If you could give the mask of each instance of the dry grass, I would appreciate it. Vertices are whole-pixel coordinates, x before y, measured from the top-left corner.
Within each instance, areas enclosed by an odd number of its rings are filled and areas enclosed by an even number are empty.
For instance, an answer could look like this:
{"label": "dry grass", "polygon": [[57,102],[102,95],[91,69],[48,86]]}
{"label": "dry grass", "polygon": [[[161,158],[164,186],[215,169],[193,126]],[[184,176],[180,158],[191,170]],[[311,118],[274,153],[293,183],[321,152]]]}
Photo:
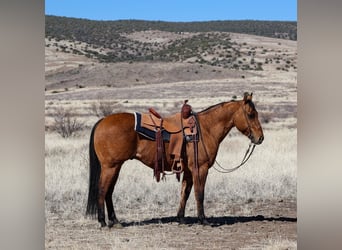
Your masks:
{"label": "dry grass", "polygon": [[[265,131],[265,140],[263,144],[256,147],[255,151],[250,160],[241,168],[233,173],[224,175],[212,168],[209,173],[206,189],[206,207],[209,203],[215,211],[215,203],[228,205],[232,202],[239,202],[280,199],[296,199],[296,129],[285,129],[276,131]],[[65,139],[54,133],[47,133],[46,138],[46,213],[57,213],[67,217],[79,218],[83,216],[87,194],[88,180],[88,130],[82,136]],[[152,170],[136,160],[128,160],[123,167],[114,194],[114,201],[118,209],[119,218],[124,213],[126,209],[145,214],[149,212],[151,216],[157,215],[162,210],[175,210],[170,216],[174,215],[179,201],[180,184],[176,180],[174,176],[168,176],[166,182],[156,183],[153,179]],[[240,163],[248,144],[248,139],[232,130],[232,136],[226,138],[222,144],[217,159],[221,165],[231,167]],[[188,214],[195,217],[194,200],[192,194],[189,199]]]}
{"label": "dry grass", "polygon": [[[265,85],[266,90],[257,92],[255,97],[261,120],[264,113],[270,120],[263,124],[265,139],[262,145],[257,146],[250,160],[238,171],[225,175],[210,169],[205,196],[205,210],[208,217],[220,222],[220,226],[207,229],[197,225],[181,227],[175,222],[158,222],[158,218],[165,218],[175,216],[179,203],[180,185],[174,176],[168,176],[166,182],[156,183],[151,170],[136,160],[128,161],[123,166],[113,197],[118,218],[129,226],[122,230],[97,230],[97,221],[84,218],[88,185],[88,142],[91,127],[98,119],[92,110],[93,103],[99,101],[85,98],[70,100],[46,100],[46,126],[49,127],[59,107],[71,108],[76,117],[85,124],[86,128],[74,137],[64,139],[56,133],[46,132],[46,167],[45,171],[46,213],[46,248],[59,249],[186,249],[213,249],[250,247],[249,249],[267,247],[279,249],[288,244],[287,248],[292,249],[296,241],[296,223],[292,221],[272,221],[280,217],[296,218],[296,116],[290,113],[295,109],[296,97],[295,84],[284,81],[286,88],[274,88],[271,78]],[[177,96],[174,91],[183,84],[177,83],[173,89],[165,90],[158,99],[147,98],[154,86],[141,88],[144,92],[136,99],[134,95],[129,99],[120,97],[121,89],[117,97],[101,99],[118,103],[112,112],[129,111],[147,112],[148,107],[154,107],[164,115],[179,111],[184,96]],[[224,167],[231,167],[239,164],[250,141],[234,129],[221,145],[217,159]],[[230,99],[244,83],[233,84],[233,89],[210,96],[206,92],[206,83],[198,83],[199,97],[190,99],[192,105],[195,111],[199,111],[213,104]],[[186,216],[195,217],[197,213],[193,193],[191,193],[186,210]],[[271,220],[261,221],[255,220],[255,216],[260,214]],[[280,236],[288,238],[290,242],[277,242]],[[255,84],[249,83],[255,89],[261,87],[258,78]],[[225,88],[223,84],[218,83],[217,88]],[[167,93],[174,98],[162,97]],[[79,90],[80,95],[84,95],[85,90]],[[158,239],[152,235],[159,235]]]}
{"label": "dry grass", "polygon": [[[127,161],[123,167],[114,194],[114,202],[118,218],[129,226],[122,230],[98,230],[96,221],[84,218],[88,184],[88,141],[89,131],[85,131],[79,136],[65,139],[55,133],[46,133],[45,209],[46,213],[46,248],[57,249],[209,249],[221,249],[225,247],[249,249],[296,249],[296,232],[291,222],[277,222],[278,215],[292,217],[295,209],[287,200],[296,200],[296,130],[285,128],[281,130],[265,130],[265,142],[256,148],[254,153],[246,165],[235,172],[226,175],[210,170],[206,187],[205,207],[207,216],[219,222],[219,227],[203,227],[197,224],[180,226],[175,222],[161,222],[175,215],[179,204],[180,184],[174,176],[168,176],[166,181],[158,183],[153,179],[152,170],[135,160]],[[222,164],[231,166],[239,163],[248,144],[248,139],[233,131],[232,135],[224,140],[218,156],[218,161]],[[186,216],[196,217],[197,213],[193,193],[191,193],[186,210]],[[267,223],[253,219],[258,214],[277,221]],[[270,200],[277,206],[268,206]],[[289,236],[289,240],[281,238]]]}
{"label": "dry grass", "polygon": [[[240,201],[252,199],[254,200],[261,199],[276,199],[287,198],[296,199],[296,193],[296,130],[292,129],[285,129],[276,131],[264,131],[265,139],[262,145],[256,147],[251,159],[242,167],[238,170],[228,175],[221,174],[213,169],[210,170],[210,175],[208,179],[208,197],[215,197],[215,193],[219,197],[224,197],[227,201]],[[221,165],[230,167],[238,165],[241,161],[248,144],[248,139],[240,135],[235,135],[225,140],[220,148],[217,160]]]}
{"label": "dry grass", "polygon": [[274,238],[267,240],[265,240],[258,244],[253,244],[253,245],[241,248],[243,250],[261,249],[264,250],[292,250],[297,249],[297,242],[292,240],[284,239],[280,236],[279,235]]}

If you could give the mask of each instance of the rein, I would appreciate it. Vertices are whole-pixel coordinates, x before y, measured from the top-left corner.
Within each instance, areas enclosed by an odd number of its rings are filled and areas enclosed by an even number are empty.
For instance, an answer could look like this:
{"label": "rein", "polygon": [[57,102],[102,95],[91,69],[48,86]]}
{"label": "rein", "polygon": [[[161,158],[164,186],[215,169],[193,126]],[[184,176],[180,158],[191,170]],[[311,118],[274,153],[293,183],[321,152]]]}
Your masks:
{"label": "rein", "polygon": [[229,169],[224,168],[218,163],[216,159],[215,160],[216,166],[217,164],[220,169],[216,168],[214,164],[213,167],[216,171],[217,171],[221,173],[230,173],[236,170],[246,163],[252,154],[256,145],[252,143],[250,143],[248,148],[241,163],[237,166],[233,168]]}
{"label": "rein", "polygon": [[[216,168],[214,164],[213,167],[213,168],[219,172],[222,173],[230,173],[238,169],[247,162],[250,157],[252,154],[256,145],[257,144],[255,144],[251,142],[243,158],[243,159],[239,165],[233,168],[227,169],[221,166],[215,158],[215,163],[220,169]],[[201,132],[198,134],[200,135],[203,147],[209,162],[209,154],[208,154],[206,146],[205,146]]]}

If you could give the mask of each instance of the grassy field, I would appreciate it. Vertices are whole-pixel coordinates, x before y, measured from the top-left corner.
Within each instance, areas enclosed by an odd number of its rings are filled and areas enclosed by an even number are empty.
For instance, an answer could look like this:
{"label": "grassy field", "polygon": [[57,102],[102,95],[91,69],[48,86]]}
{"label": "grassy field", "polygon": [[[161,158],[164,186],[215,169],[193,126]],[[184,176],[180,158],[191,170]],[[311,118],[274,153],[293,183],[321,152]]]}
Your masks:
{"label": "grassy field", "polygon": [[[88,142],[90,130],[86,128],[75,136],[68,138],[63,138],[55,132],[46,133],[45,159],[46,163],[45,179],[46,201],[46,248],[80,249],[74,242],[82,241],[81,248],[92,249],[121,249],[156,248],[160,238],[153,238],[145,235],[146,229],[159,234],[158,228],[166,224],[169,229],[163,228],[161,237],[166,242],[163,246],[168,249],[173,247],[206,249],[207,244],[199,246],[181,243],[173,244],[168,240],[168,230],[179,231],[178,224],[167,219],[176,215],[180,194],[180,184],[174,176],[167,176],[166,181],[156,182],[153,178],[153,171],[136,160],[129,160],[124,164],[115,190],[113,199],[118,217],[128,228],[120,233],[111,231],[99,233],[97,221],[85,217],[85,212],[88,183]],[[296,129],[283,127],[275,130],[265,129],[265,142],[256,148],[250,160],[240,169],[230,174],[222,174],[212,168],[209,172],[205,193],[205,207],[207,216],[221,225],[227,224],[219,220],[234,218],[243,222],[245,218],[255,218],[256,214],[268,215],[272,218],[277,216],[277,208],[270,207],[268,203],[277,203],[292,210],[296,199]],[[248,139],[233,129],[230,134],[223,142],[220,148],[217,160],[220,164],[226,167],[231,167],[239,164],[249,143]],[[264,239],[260,242],[251,242],[246,249],[255,248],[273,249],[296,248],[296,242],[292,237],[286,238],[280,228],[269,238]],[[186,210],[186,216],[196,217],[195,199],[191,193]],[[195,224],[190,231],[190,235],[207,231],[203,227],[199,227]],[[229,243],[222,242],[224,235],[218,235],[217,249]],[[72,240],[64,242],[58,241],[60,237],[65,240],[65,235],[73,235]],[[98,238],[89,239],[81,236],[84,232],[87,236],[95,234]],[[96,248],[98,242],[105,244]],[[189,229],[185,227],[186,232],[189,233]],[[143,229],[139,226],[146,224]]]}
{"label": "grassy field", "polygon": [[[124,165],[114,192],[113,199],[118,218],[126,227],[122,230],[99,231],[97,221],[85,217],[89,173],[88,158],[88,146],[91,127],[98,119],[92,109],[93,103],[98,104],[100,100],[46,100],[45,180],[46,248],[55,249],[153,249],[161,247],[165,249],[220,249],[228,246],[238,249],[273,249],[296,248],[296,228],[297,138],[295,106],[296,92],[279,88],[279,92],[274,90],[273,84],[265,85],[271,90],[260,92],[255,96],[265,137],[263,144],[256,147],[251,159],[241,169],[229,174],[221,174],[213,168],[210,169],[206,186],[204,207],[209,220],[216,227],[204,228],[196,224],[197,210],[192,192],[186,208],[186,217],[193,222],[192,226],[180,227],[174,218],[179,204],[180,184],[174,176],[167,176],[166,181],[158,183],[154,180],[152,170],[136,160],[129,160]],[[127,111],[136,111],[145,112],[149,106],[155,107],[164,115],[177,111],[181,105],[181,99],[149,99],[143,94],[140,98],[101,100],[111,104],[114,112]],[[229,168],[239,164],[249,144],[249,140],[234,128],[222,143],[216,160],[223,166]],[[84,124],[83,128],[70,138],[63,138],[53,130],[54,118],[61,107],[69,111],[80,122]],[[190,100],[194,109],[197,111],[228,98],[223,96],[211,97],[202,97]],[[157,234],[160,238],[154,238],[152,234]],[[170,235],[178,236],[175,241]],[[213,237],[216,244],[211,244]]]}
{"label": "grassy field", "polygon": [[[253,36],[233,34],[232,36],[244,49],[257,47],[256,59],[281,57],[281,62],[291,61],[295,66],[288,71],[278,70],[278,63],[264,64],[264,71],[245,71],[220,68],[215,66],[186,63],[152,63],[144,62],[101,64],[94,61],[57,52],[52,47],[46,48],[46,71],[48,75],[45,106],[45,203],[46,221],[45,248],[51,249],[296,249],[297,233],[297,105],[296,42]],[[188,99],[196,113],[218,102],[227,101],[236,96],[239,100],[244,91],[254,92],[253,96],[265,136],[264,142],[256,147],[249,161],[237,171],[229,174],[222,174],[210,168],[205,191],[204,208],[211,226],[205,227],[196,223],[197,212],[193,192],[189,198],[185,213],[189,224],[179,225],[175,219],[180,197],[180,184],[174,176],[167,176],[166,181],[156,182],[153,178],[153,171],[136,160],[129,160],[123,166],[113,196],[114,204],[117,216],[124,226],[123,230],[107,229],[99,230],[97,221],[85,217],[85,212],[89,178],[88,151],[90,131],[97,118],[92,107],[101,103],[111,104],[111,112],[146,112],[150,106],[165,116],[178,112],[184,99]],[[223,167],[230,168],[240,164],[250,141],[234,128],[221,144],[217,160]],[[63,138],[54,129],[55,118],[61,108],[66,110],[82,124],[82,128],[71,137]],[[69,66],[75,71],[68,71]]]}
{"label": "grassy field", "polygon": [[[206,188],[206,203],[215,208],[215,203],[226,204],[228,209],[231,202],[261,201],[271,199],[296,199],[296,129],[283,129],[281,130],[265,130],[265,142],[256,148],[254,153],[248,163],[238,170],[230,174],[221,174],[211,167]],[[65,139],[56,133],[47,133],[46,138],[46,147],[45,152],[46,160],[46,213],[57,213],[67,217],[83,217],[87,194],[88,180],[88,129],[77,136]],[[114,201],[118,209],[127,209],[141,213],[173,207],[175,212],[178,205],[180,189],[180,185],[174,176],[168,176],[165,182],[157,183],[153,178],[153,171],[136,160],[129,160],[124,165],[114,193]],[[222,165],[226,167],[232,167],[239,164],[249,143],[247,138],[232,130],[231,136],[226,138],[221,145],[217,160]],[[196,216],[194,206],[194,199],[191,195],[189,202],[188,212],[192,216]]]}

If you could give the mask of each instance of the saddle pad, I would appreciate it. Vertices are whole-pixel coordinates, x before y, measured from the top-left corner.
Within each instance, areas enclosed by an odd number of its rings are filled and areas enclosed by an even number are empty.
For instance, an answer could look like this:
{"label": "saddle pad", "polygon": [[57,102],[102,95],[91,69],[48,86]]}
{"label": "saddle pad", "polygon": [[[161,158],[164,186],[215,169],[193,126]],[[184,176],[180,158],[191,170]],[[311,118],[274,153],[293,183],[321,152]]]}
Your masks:
{"label": "saddle pad", "polygon": [[[141,114],[136,112],[134,112],[135,121],[134,130],[138,133],[151,140],[155,140],[156,138],[156,131],[143,127],[142,122]],[[170,133],[169,133],[165,130],[162,131],[163,140],[166,141],[170,141]]]}

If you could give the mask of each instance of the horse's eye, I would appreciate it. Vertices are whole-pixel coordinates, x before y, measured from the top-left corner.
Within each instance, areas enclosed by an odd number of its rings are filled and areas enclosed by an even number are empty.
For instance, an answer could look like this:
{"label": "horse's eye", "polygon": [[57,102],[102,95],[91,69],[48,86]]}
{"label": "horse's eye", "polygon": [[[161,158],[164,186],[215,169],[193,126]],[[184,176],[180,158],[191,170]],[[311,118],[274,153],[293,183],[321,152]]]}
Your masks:
{"label": "horse's eye", "polygon": [[248,114],[248,118],[250,119],[254,119],[255,117],[254,111],[253,113]]}

